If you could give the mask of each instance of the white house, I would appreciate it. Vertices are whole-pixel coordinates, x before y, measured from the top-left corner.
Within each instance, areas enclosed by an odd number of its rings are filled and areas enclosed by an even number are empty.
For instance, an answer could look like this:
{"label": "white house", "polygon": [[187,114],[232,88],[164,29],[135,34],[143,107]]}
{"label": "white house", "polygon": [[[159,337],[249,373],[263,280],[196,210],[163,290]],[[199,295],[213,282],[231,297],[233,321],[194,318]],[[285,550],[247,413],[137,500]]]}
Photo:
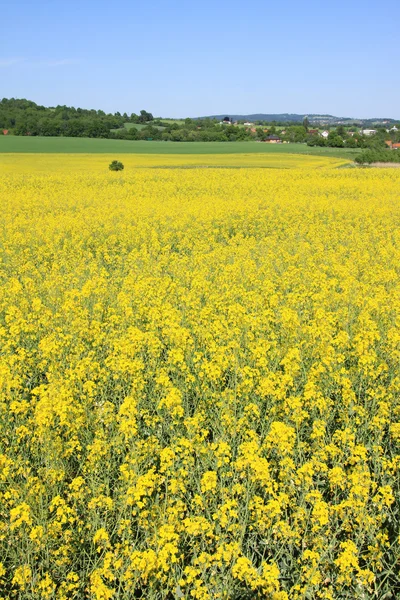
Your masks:
{"label": "white house", "polygon": [[366,130],[361,130],[361,134],[367,136],[371,136],[376,134],[377,132],[376,130],[372,129],[364,129]]}
{"label": "white house", "polygon": [[323,138],[327,138],[329,136],[329,132],[325,130],[326,131],[321,132],[321,134],[320,134]]}

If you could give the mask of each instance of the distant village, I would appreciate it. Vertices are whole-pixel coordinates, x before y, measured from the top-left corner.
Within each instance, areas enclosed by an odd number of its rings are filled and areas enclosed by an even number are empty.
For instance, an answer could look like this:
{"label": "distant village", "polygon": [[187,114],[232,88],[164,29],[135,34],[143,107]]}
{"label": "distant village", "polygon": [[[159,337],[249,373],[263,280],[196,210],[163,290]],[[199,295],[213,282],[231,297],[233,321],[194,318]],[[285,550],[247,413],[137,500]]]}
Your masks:
{"label": "distant village", "polygon": [[[365,129],[354,126],[346,127],[342,124],[338,124],[335,128],[329,127],[329,129],[314,128],[308,127],[307,121],[302,125],[294,124],[287,128],[282,128],[277,132],[278,127],[274,126],[265,127],[253,122],[245,121],[233,121],[230,117],[226,117],[218,123],[221,126],[243,127],[248,132],[255,135],[260,134],[260,127],[265,135],[261,141],[265,143],[277,144],[284,143],[290,143],[291,139],[286,139],[288,130],[292,130],[296,127],[305,127],[305,132],[307,137],[306,141],[312,137],[327,141],[338,136],[352,138],[357,138],[361,137],[372,138],[379,135],[380,137],[384,131],[391,136],[397,136],[400,130],[395,124],[390,128],[381,128],[377,129],[365,128]],[[386,146],[392,149],[400,149],[400,141],[395,141],[388,138],[385,142]],[[301,140],[292,140],[296,142]],[[273,133],[270,132],[273,128]]]}

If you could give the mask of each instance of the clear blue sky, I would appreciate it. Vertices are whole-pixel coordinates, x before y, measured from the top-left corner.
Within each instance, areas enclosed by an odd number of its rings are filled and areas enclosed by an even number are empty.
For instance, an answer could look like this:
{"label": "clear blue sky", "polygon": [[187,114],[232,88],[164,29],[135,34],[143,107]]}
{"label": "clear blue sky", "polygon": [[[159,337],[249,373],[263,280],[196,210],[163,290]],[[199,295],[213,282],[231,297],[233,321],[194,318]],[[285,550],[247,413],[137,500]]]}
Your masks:
{"label": "clear blue sky", "polygon": [[301,113],[328,113],[340,116],[368,117],[385,116],[400,119],[400,0],[283,0],[279,1],[261,0],[151,0],[144,2],[137,0],[28,0],[0,0],[2,20],[0,39],[0,97],[24,97],[49,106],[61,104],[132,113],[145,109],[157,116],[179,117],[226,113],[235,114],[292,112]]}

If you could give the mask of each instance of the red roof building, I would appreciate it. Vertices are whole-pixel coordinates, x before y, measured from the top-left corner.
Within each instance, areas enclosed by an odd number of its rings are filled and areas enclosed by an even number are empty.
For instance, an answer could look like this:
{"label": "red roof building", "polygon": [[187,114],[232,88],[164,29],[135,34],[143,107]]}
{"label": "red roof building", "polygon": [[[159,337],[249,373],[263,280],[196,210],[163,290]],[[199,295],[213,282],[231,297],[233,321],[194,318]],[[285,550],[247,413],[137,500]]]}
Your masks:
{"label": "red roof building", "polygon": [[389,140],[385,141],[385,143],[389,148],[394,149],[400,149],[400,143],[394,142],[390,141],[392,140]]}

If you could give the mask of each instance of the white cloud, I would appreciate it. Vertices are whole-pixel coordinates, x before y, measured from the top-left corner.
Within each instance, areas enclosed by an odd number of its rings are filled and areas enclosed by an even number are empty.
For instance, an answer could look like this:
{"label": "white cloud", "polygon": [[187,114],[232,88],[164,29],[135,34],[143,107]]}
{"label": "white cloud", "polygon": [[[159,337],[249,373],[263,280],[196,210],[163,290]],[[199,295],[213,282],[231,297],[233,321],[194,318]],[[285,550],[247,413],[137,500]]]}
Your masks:
{"label": "white cloud", "polygon": [[0,68],[4,68],[13,66],[20,63],[24,62],[25,59],[21,58],[6,58],[4,59],[0,58]]}

